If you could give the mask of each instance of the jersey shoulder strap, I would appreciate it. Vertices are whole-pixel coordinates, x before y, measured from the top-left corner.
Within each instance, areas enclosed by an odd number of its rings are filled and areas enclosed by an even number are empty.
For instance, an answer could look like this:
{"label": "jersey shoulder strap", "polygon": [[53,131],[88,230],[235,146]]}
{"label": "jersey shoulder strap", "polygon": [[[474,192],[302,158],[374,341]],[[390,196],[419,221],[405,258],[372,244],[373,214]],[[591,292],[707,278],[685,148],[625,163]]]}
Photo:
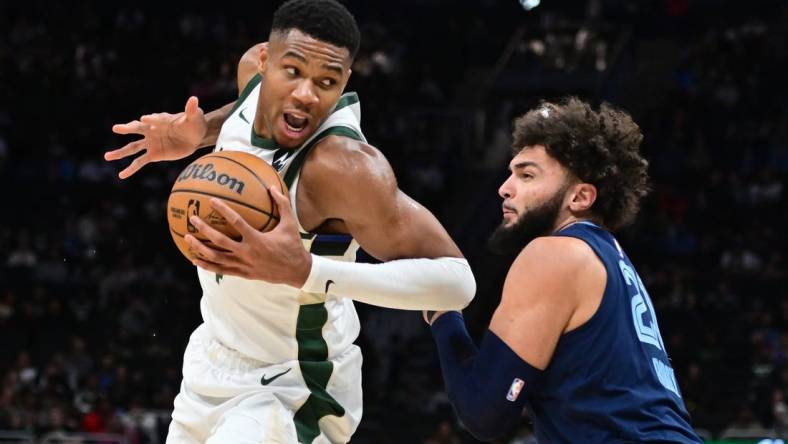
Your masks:
{"label": "jersey shoulder strap", "polygon": [[347,137],[358,141],[367,142],[360,128],[360,104],[357,94],[351,92],[342,96],[326,121],[321,125],[313,136],[305,142],[283,173],[283,178],[286,185],[291,187],[312,148],[325,138],[333,135]]}

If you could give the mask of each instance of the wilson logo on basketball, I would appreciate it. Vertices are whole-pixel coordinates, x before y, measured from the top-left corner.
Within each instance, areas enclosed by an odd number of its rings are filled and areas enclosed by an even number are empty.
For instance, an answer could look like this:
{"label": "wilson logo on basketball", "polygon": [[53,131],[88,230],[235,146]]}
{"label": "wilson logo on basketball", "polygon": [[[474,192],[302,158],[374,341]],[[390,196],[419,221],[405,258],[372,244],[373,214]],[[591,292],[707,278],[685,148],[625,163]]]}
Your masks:
{"label": "wilson logo on basketball", "polygon": [[176,180],[176,182],[191,179],[211,181],[218,183],[219,185],[227,187],[239,194],[243,194],[244,182],[239,180],[224,173],[217,173],[213,164],[211,163],[207,164],[192,164],[187,167]]}

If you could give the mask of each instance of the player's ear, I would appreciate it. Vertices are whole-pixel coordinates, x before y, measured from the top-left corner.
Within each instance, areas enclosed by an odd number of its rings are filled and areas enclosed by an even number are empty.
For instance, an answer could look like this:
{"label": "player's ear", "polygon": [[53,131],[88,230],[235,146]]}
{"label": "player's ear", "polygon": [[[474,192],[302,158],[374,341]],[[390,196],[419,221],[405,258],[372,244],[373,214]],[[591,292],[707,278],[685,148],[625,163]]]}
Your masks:
{"label": "player's ear", "polygon": [[341,91],[344,92],[350,77],[353,71],[349,68],[348,67],[342,80]]}
{"label": "player's ear", "polygon": [[259,54],[258,63],[258,71],[261,75],[264,74],[267,68],[267,64],[269,55],[269,45],[267,41],[265,44],[261,45]]}
{"label": "player's ear", "polygon": [[571,199],[569,203],[570,210],[574,212],[580,212],[589,210],[595,201],[597,196],[597,190],[594,185],[587,183],[577,183],[571,192]]}

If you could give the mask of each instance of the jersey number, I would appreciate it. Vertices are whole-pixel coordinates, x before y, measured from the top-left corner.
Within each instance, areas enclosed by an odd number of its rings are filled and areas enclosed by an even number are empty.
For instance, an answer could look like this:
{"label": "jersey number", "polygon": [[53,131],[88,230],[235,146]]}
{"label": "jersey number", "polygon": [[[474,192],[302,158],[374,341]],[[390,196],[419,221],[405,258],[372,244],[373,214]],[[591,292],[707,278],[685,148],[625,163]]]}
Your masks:
{"label": "jersey number", "polygon": [[[628,286],[633,287],[634,293],[631,299],[631,312],[636,333],[640,342],[649,344],[666,353],[657,322],[655,312],[650,298],[640,278],[635,271],[622,260],[619,260],[619,267]],[[679,391],[673,370],[669,364],[655,357],[653,357],[652,364],[658,379],[663,386],[680,397]]]}
{"label": "jersey number", "polygon": [[660,350],[664,350],[664,346],[661,337],[657,323],[654,309],[649,296],[640,278],[635,271],[622,260],[619,260],[619,266],[623,276],[628,286],[634,287],[635,293],[631,300],[631,305],[633,320],[636,332],[640,341],[644,343],[650,344]]}

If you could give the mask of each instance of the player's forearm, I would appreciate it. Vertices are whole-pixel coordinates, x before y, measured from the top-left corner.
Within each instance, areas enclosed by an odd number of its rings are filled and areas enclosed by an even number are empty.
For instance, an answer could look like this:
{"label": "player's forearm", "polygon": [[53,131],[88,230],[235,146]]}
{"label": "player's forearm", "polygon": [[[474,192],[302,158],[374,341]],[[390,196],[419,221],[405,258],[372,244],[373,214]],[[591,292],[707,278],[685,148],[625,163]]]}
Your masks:
{"label": "player's forearm", "polygon": [[197,148],[201,148],[215,145],[222,126],[232,110],[233,106],[235,105],[235,101],[204,115],[207,125],[207,130],[205,135]]}
{"label": "player's forearm", "polygon": [[382,307],[413,310],[460,310],[469,304],[475,294],[476,286],[470,267],[465,259],[448,257],[433,259],[401,259],[378,264],[351,263],[332,260],[312,255],[312,268],[302,290],[317,293],[327,293]]}
{"label": "player's forearm", "polygon": [[480,440],[491,440],[506,433],[519,423],[526,396],[524,392],[526,388],[537,381],[541,372],[521,360],[501,339],[488,330],[478,350],[468,334],[461,314],[457,312],[448,312],[436,319],[430,327],[437,346],[447,393],[459,417],[467,429]]}

